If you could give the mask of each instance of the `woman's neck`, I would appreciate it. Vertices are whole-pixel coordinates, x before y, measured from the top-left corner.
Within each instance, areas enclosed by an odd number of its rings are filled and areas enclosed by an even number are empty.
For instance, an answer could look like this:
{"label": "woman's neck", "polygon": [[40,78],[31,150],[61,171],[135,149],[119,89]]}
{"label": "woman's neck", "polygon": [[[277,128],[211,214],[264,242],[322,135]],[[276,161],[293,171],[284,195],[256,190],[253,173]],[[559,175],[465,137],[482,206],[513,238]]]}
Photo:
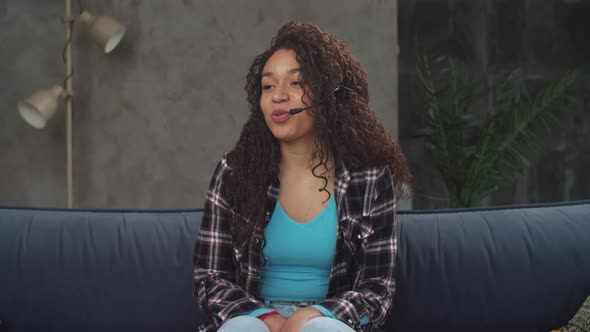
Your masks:
{"label": "woman's neck", "polygon": [[[311,171],[312,168],[320,162],[319,158],[313,158],[313,152],[315,148],[315,139],[308,139],[304,140],[298,140],[294,142],[280,142],[281,153],[280,168],[282,172],[296,172]],[[332,160],[328,153],[324,153],[327,168],[332,170]],[[317,170],[320,172],[324,172],[323,168]]]}

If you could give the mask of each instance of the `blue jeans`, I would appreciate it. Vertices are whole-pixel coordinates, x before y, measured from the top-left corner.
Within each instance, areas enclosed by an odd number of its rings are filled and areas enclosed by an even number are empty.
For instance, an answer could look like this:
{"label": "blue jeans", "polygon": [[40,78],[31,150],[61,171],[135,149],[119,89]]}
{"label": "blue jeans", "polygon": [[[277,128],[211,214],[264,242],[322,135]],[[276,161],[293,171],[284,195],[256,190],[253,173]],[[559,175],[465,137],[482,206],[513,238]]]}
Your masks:
{"label": "blue jeans", "polygon": [[[237,316],[230,319],[223,324],[217,332],[270,332],[270,331],[264,322],[255,317],[245,316]],[[354,330],[342,322],[336,319],[325,317],[319,317],[311,320],[303,326],[301,332],[354,332]],[[282,303],[273,303],[271,302],[266,304],[272,309],[275,310],[288,319],[296,310],[300,309],[300,307],[294,305]]]}

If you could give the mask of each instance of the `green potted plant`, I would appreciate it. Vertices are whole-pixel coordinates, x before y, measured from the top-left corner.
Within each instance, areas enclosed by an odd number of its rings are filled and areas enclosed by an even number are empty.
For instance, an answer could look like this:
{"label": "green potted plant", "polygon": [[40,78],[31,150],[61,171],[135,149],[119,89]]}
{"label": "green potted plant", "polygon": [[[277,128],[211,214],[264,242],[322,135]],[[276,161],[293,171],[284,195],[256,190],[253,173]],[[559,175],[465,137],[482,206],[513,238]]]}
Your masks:
{"label": "green potted plant", "polygon": [[434,167],[440,175],[448,191],[450,207],[471,207],[525,170],[542,150],[539,137],[541,129],[550,129],[559,124],[557,115],[571,107],[573,99],[570,90],[580,74],[579,70],[569,71],[558,80],[538,89],[532,94],[520,69],[515,69],[501,75],[492,86],[488,87],[476,78],[474,71],[458,60],[443,56],[435,57],[425,55],[419,57],[417,69],[419,81],[425,92],[425,106],[422,110],[424,128],[421,134],[424,140],[427,153]]}

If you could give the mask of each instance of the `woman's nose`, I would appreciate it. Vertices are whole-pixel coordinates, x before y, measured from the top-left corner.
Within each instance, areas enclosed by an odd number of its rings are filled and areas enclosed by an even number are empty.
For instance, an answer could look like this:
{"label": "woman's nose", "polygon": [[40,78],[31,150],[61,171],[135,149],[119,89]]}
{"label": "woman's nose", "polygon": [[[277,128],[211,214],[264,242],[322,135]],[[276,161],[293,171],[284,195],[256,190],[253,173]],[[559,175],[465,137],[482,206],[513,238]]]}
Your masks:
{"label": "woman's nose", "polygon": [[288,92],[285,90],[287,89],[281,86],[277,86],[274,91],[273,97],[272,98],[273,102],[280,102],[287,101],[289,98]]}

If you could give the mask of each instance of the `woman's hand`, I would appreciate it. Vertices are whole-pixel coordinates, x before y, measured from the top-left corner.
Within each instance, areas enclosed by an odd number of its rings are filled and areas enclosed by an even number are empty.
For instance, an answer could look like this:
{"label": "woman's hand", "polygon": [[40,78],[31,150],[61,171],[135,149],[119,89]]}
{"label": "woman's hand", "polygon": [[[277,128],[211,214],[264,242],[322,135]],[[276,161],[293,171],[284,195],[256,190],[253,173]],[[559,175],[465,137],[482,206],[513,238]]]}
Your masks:
{"label": "woman's hand", "polygon": [[263,321],[267,326],[270,330],[272,332],[280,332],[287,321],[287,319],[281,315],[279,314],[275,314],[264,319]]}
{"label": "woman's hand", "polygon": [[314,308],[310,307],[306,307],[298,310],[294,312],[284,325],[280,331],[283,332],[299,332],[305,324],[311,319],[319,317],[323,317],[323,314],[318,310]]}

